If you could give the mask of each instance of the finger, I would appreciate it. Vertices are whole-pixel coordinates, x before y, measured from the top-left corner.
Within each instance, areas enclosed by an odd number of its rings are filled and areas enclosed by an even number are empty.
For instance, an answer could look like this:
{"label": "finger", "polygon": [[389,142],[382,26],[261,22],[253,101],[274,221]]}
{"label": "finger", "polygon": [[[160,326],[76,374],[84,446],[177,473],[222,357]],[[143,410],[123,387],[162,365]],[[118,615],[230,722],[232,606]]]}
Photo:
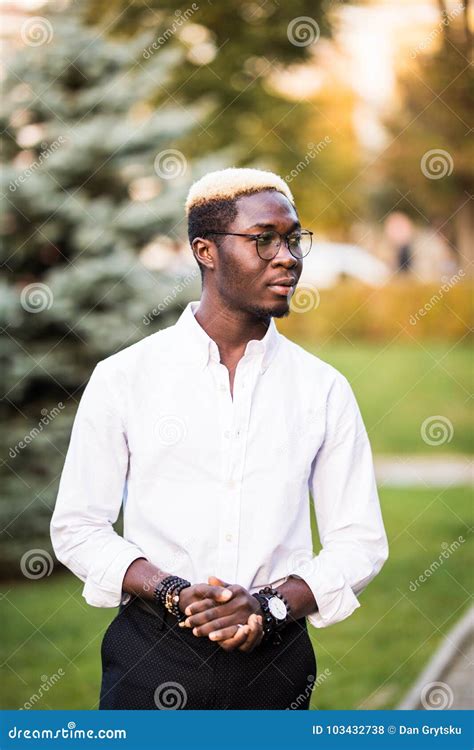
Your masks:
{"label": "finger", "polygon": [[[205,584],[197,584],[194,591],[197,601],[208,598],[212,599],[213,603],[217,602],[226,602],[232,598],[233,593],[230,589],[217,586],[212,586]],[[187,606],[191,606],[197,602],[193,602]],[[186,606],[185,613],[188,611]]]}
{"label": "finger", "polygon": [[209,576],[208,579],[208,583],[213,586],[221,586],[226,587],[232,585],[214,576]]}
{"label": "finger", "polygon": [[263,638],[263,621],[261,615],[252,614],[248,621],[249,634],[246,640],[239,648],[242,651],[246,653],[253,651],[256,646],[258,646]]}
{"label": "finger", "polygon": [[241,631],[247,632],[248,628],[247,624],[240,627],[236,625],[232,625],[227,627],[216,630],[211,631],[208,636],[210,640],[215,641],[223,641],[234,638],[234,636],[240,635]]}
{"label": "finger", "polygon": [[238,628],[236,634],[232,637],[223,641],[219,641],[218,645],[226,651],[232,651],[240,647],[245,642],[248,637],[249,630],[247,625],[244,625],[242,628]]}
{"label": "finger", "polygon": [[248,637],[244,643],[239,649],[245,652],[249,652],[251,650],[257,639],[259,631],[259,623],[256,615],[251,615],[248,620],[247,624],[249,631]]}
{"label": "finger", "polygon": [[[234,615],[236,611],[233,605],[219,605],[215,604],[207,609],[200,612],[197,612],[187,617],[185,621],[184,621],[187,627],[199,627],[209,622]],[[236,614],[233,624],[245,621],[246,614],[239,617]]]}
{"label": "finger", "polygon": [[195,626],[192,630],[193,634],[199,637],[206,636],[206,637],[212,632],[216,630],[220,630],[232,625],[236,626],[238,619],[236,623],[236,614],[227,617],[216,619],[218,620],[213,620],[197,627]]}
{"label": "finger", "polygon": [[208,598],[200,600],[190,603],[185,609],[185,614],[188,615],[195,614],[206,611],[210,609],[215,606],[215,602],[213,599]]}
{"label": "finger", "polygon": [[[230,598],[233,594],[232,590],[228,587],[224,586],[219,583],[214,585],[206,584],[203,583],[198,585],[199,595],[200,598],[212,598],[221,597],[225,601]],[[220,579],[214,579],[218,581]]]}

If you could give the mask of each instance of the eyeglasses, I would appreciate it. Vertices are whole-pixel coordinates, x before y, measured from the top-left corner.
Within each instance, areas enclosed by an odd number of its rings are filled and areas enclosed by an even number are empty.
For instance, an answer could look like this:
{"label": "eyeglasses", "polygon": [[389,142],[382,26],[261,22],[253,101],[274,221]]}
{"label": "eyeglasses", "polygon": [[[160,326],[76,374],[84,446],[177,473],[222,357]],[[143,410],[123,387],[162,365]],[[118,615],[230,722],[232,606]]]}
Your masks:
{"label": "eyeglasses", "polygon": [[258,234],[250,234],[207,231],[205,235],[225,235],[245,237],[255,240],[257,253],[264,260],[272,260],[278,253],[283,239],[291,253],[298,261],[307,255],[311,251],[313,231],[305,230],[299,230],[286,235],[282,235],[276,231],[271,230]]}

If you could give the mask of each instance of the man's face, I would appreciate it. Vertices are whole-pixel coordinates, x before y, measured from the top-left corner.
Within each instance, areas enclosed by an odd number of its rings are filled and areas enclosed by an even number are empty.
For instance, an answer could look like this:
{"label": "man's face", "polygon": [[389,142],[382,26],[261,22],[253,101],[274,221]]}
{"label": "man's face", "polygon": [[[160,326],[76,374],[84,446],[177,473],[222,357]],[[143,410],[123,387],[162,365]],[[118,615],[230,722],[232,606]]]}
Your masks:
{"label": "man's face", "polygon": [[[260,317],[283,317],[289,314],[289,305],[302,271],[302,261],[293,257],[283,240],[278,253],[272,260],[263,260],[257,253],[255,240],[246,237],[224,236],[215,266],[214,282],[219,294],[233,307],[246,310]],[[237,201],[238,215],[227,229],[228,232],[258,234],[273,230],[285,235],[301,228],[297,214],[293,206],[285,196],[275,191],[267,191],[240,197]],[[275,286],[275,281],[292,280],[292,286],[282,287]]]}

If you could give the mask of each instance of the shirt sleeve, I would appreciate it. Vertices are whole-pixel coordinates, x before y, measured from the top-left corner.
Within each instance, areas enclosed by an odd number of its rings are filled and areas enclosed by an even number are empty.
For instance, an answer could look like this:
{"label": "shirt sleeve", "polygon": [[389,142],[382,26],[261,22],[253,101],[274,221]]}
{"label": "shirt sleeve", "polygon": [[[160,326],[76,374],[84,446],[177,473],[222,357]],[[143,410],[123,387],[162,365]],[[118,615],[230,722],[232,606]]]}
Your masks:
{"label": "shirt sleeve", "polygon": [[327,627],[345,619],[360,605],[357,597],[378,573],[388,558],[388,542],[383,522],[376,484],[370,442],[356,400],[347,379],[339,373],[328,395],[326,431],[324,441],[313,462],[309,481],[322,549],[295,575],[304,579],[313,592],[318,609],[307,616],[310,623],[317,628]]}
{"label": "shirt sleeve", "polygon": [[83,393],[75,418],[50,527],[52,544],[57,559],[70,569],[84,584],[83,595],[88,604],[99,607],[117,607],[121,600],[123,579],[127,569],[134,560],[144,556],[140,548],[121,537],[113,528],[119,514],[126,484],[129,456],[127,441],[120,408],[113,393],[114,384],[102,361],[95,368]]}

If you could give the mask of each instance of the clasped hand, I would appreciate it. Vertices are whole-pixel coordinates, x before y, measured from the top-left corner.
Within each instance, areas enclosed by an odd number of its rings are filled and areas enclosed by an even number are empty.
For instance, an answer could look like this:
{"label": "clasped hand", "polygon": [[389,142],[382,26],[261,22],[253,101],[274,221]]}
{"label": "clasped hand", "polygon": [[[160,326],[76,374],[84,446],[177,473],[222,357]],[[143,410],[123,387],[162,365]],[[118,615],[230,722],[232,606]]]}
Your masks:
{"label": "clasped hand", "polygon": [[179,607],[188,618],[180,623],[180,627],[190,627],[195,636],[200,637],[206,636],[228,652],[237,649],[243,652],[250,652],[259,645],[263,637],[263,625],[260,604],[243,586],[229,584],[211,575],[208,579],[208,584],[196,584],[182,590],[180,594]]}

